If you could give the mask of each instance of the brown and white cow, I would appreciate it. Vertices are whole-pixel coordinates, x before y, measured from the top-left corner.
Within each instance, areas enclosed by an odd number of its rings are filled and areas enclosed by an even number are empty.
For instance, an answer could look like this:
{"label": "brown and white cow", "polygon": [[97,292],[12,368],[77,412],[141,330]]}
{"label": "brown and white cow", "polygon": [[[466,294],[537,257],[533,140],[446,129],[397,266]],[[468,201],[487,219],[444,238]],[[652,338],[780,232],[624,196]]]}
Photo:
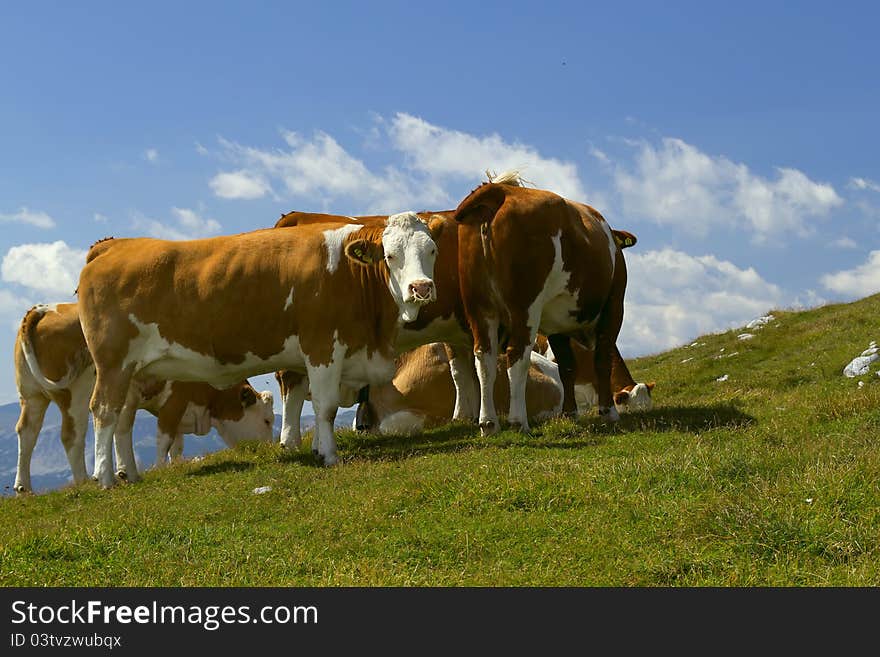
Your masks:
{"label": "brown and white cow", "polygon": [[509,424],[528,430],[525,402],[525,387],[532,346],[539,330],[548,336],[557,359],[565,392],[564,412],[574,413],[574,360],[568,340],[571,336],[594,348],[599,414],[610,422],[619,418],[613,403],[610,379],[612,353],[623,318],[626,267],[623,255],[608,224],[597,210],[548,191],[523,187],[514,172],[479,186],[460,203],[453,217],[459,224],[459,269],[464,309],[473,334],[475,363],[480,384],[480,426],[484,436],[499,430],[493,395],[499,344],[505,346],[510,386]]}
{"label": "brown and white cow", "polygon": [[[87,477],[84,452],[90,400],[95,382],[95,368],[81,328],[76,304],[37,305],[25,314],[16,338],[14,356],[15,374],[21,409],[17,430],[19,442],[18,468],[14,488],[17,493],[31,491],[30,470],[31,458],[49,402],[55,402],[62,415],[61,437],[75,482],[80,484]],[[272,393],[268,391],[257,393],[245,380],[226,390],[217,390],[204,383],[187,383],[137,378],[133,382],[118,424],[115,441],[121,476],[133,481],[139,478],[133,450],[131,433],[137,409],[145,409],[157,417],[157,464],[163,465],[170,451],[174,457],[182,452],[184,433],[204,435],[214,426],[226,444],[232,446],[244,439],[272,441],[274,419]]]}
{"label": "brown and white cow", "polygon": [[[362,400],[359,407],[366,405],[378,433],[412,435],[428,427],[449,423],[453,410],[456,393],[450,371],[450,352],[443,343],[430,343],[399,356],[395,378],[387,384],[371,387],[369,399]],[[532,352],[526,388],[526,401],[529,420],[536,422],[558,415],[562,408],[563,391],[556,364],[536,352]],[[502,404],[508,399],[507,379],[497,378],[494,397]],[[507,367],[503,359],[498,359],[499,368]]]}
{"label": "brown and white cow", "polygon": [[[455,403],[451,416],[455,419],[476,419],[478,409],[476,379],[470,355],[472,351],[471,336],[466,324],[459,290],[457,225],[452,219],[452,211],[418,213],[421,218],[431,222],[433,236],[438,248],[438,255],[434,265],[435,300],[423,308],[416,319],[404,323],[394,343],[396,353],[402,353],[431,342],[445,342],[452,351],[451,364],[456,392]],[[276,375],[281,393],[282,407],[281,444],[290,449],[297,449],[301,443],[300,420],[303,403],[308,394],[309,383],[307,377],[296,371],[278,371]],[[291,212],[283,215],[275,224],[275,228],[293,229],[318,223],[335,223],[341,225],[379,225],[388,218],[381,215],[351,217],[347,216],[300,212]],[[343,390],[341,405],[347,406],[366,399],[367,391]]]}
{"label": "brown and white cow", "polygon": [[[612,356],[611,375],[611,384],[614,404],[618,411],[647,411],[653,407],[652,392],[655,386],[654,382],[638,383],[634,380],[616,345],[615,344]],[[598,402],[594,352],[573,339],[571,345],[575,362],[574,391],[578,414],[583,415],[590,411]],[[555,357],[546,337],[539,334],[533,347],[536,352],[555,362]]]}
{"label": "brown and white cow", "polygon": [[94,245],[80,274],[78,292],[82,327],[98,373],[90,407],[94,418],[96,438],[96,474],[105,488],[113,483],[110,444],[133,375],[140,373],[173,380],[203,381],[222,387],[248,377],[285,368],[307,373],[316,415],[316,450],[328,466],[338,461],[333,425],[342,384],[355,388],[392,379],[394,372],[394,345],[401,323],[415,320],[421,308],[436,297],[432,273],[437,248],[427,225],[413,213],[400,213],[375,226],[315,224],[291,230],[264,229],[243,234],[188,241],[168,241],[145,238],[111,240]]}

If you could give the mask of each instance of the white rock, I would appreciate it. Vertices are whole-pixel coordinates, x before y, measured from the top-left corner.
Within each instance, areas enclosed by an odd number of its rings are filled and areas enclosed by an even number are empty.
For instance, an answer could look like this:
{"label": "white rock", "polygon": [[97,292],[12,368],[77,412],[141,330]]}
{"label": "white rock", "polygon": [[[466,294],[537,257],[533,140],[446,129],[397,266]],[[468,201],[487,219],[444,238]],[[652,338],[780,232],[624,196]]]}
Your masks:
{"label": "white rock", "polygon": [[689,357],[689,358],[684,359],[680,361],[682,364],[693,360],[693,357]]}
{"label": "white rock", "polygon": [[859,356],[855,358],[844,368],[843,373],[846,377],[852,378],[866,374],[869,370],[870,364],[880,358],[880,355],[876,354],[866,355],[868,356]]}
{"label": "white rock", "polygon": [[724,382],[728,380],[730,375],[726,374],[716,379],[716,382]]}
{"label": "white rock", "polygon": [[743,340],[747,340],[751,339],[755,337],[753,334],[747,333],[742,333],[737,336],[737,339],[742,341]]}
{"label": "white rock", "polygon": [[746,324],[745,328],[750,329],[754,329],[759,328],[767,324],[776,318],[771,314],[753,320]]}
{"label": "white rock", "polygon": [[[861,388],[865,385],[865,382],[863,381],[858,381],[858,387]],[[878,372],[878,375],[880,375],[880,372]]]}
{"label": "white rock", "polygon": [[263,487],[258,487],[253,490],[253,494],[257,494],[257,495],[266,493],[271,491],[272,490],[271,486],[261,486]]}

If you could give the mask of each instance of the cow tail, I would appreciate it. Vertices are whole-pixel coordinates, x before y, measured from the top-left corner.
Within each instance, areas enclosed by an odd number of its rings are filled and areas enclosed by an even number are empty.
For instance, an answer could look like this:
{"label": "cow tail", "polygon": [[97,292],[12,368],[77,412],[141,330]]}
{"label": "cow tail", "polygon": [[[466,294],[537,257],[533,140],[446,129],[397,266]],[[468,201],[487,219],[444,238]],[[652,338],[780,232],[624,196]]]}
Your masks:
{"label": "cow tail", "polygon": [[43,374],[36,354],[33,347],[33,333],[43,316],[50,310],[50,306],[40,304],[30,309],[23,318],[20,333],[20,344],[24,358],[32,375],[44,389],[56,391],[67,388],[74,377],[76,373],[70,370],[65,377],[58,381],[52,381]]}

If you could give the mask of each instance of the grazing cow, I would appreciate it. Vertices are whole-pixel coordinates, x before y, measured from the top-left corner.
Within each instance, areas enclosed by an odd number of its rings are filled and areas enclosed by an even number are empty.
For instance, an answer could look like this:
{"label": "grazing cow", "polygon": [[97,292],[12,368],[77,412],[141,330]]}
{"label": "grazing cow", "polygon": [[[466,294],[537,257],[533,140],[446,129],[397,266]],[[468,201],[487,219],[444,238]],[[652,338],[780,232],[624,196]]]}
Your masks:
{"label": "grazing cow", "polygon": [[[395,378],[387,384],[371,387],[369,398],[362,401],[359,407],[367,404],[377,430],[383,434],[415,434],[427,427],[449,423],[455,400],[455,390],[450,373],[450,352],[443,343],[430,343],[399,356]],[[562,403],[562,384],[555,364],[540,354],[532,352],[526,391],[526,402],[530,419],[537,422],[560,413]],[[506,380],[499,377],[496,381],[495,396],[502,404],[508,396]],[[499,359],[499,368],[505,364]]]}
{"label": "grazing cow", "polygon": [[[646,411],[652,408],[652,393],[655,383],[638,383],[632,378],[629,369],[615,344],[612,356],[611,375],[611,384],[614,404],[618,411]],[[573,340],[571,344],[575,362],[574,391],[578,414],[583,415],[590,411],[598,402],[594,352]],[[551,360],[556,361],[546,336],[539,334],[533,349]]]}
{"label": "grazing cow", "polygon": [[[31,491],[30,470],[31,458],[48,404],[54,401],[62,413],[61,440],[66,452],[75,483],[81,483],[87,477],[84,452],[90,399],[95,381],[95,368],[81,328],[76,303],[35,306],[25,314],[16,338],[14,356],[16,382],[21,406],[21,414],[16,428],[19,441],[18,467],[14,488],[17,493]],[[182,452],[184,433],[207,434],[213,426],[230,447],[243,439],[272,440],[274,416],[271,391],[257,393],[245,380],[226,390],[217,390],[205,383],[187,383],[138,378],[134,380],[117,428],[116,439],[117,454],[122,466],[119,474],[132,481],[139,479],[133,452],[131,433],[137,409],[145,409],[157,417],[157,464],[163,465],[170,449],[174,457]]]}
{"label": "grazing cow", "polygon": [[626,267],[621,248],[601,214],[589,206],[574,202],[548,191],[523,187],[514,171],[476,188],[458,206],[453,217],[459,224],[459,269],[464,310],[473,335],[475,364],[480,384],[480,429],[485,436],[499,430],[493,395],[499,345],[505,347],[510,385],[509,424],[528,430],[525,401],[525,386],[532,347],[539,330],[548,336],[557,359],[565,393],[563,412],[572,413],[577,409],[574,398],[574,360],[570,344],[570,336],[594,348],[599,414],[609,422],[619,418],[613,403],[610,380],[612,353],[623,318]]}
{"label": "grazing cow", "polygon": [[95,472],[104,487],[113,485],[110,444],[133,375],[140,373],[173,380],[203,381],[224,387],[247,377],[286,368],[307,373],[316,414],[316,450],[327,466],[338,462],[333,426],[341,383],[354,388],[390,380],[394,373],[394,345],[401,323],[415,321],[421,308],[436,298],[432,272],[437,249],[427,224],[412,212],[393,215],[377,225],[314,224],[291,230],[264,229],[243,234],[188,241],[168,241],[145,238],[109,240],[92,247],[80,275],[78,291],[82,327],[96,366],[96,382],[90,405],[94,418],[96,438]]}
{"label": "grazing cow", "polygon": [[[452,211],[418,213],[425,221],[431,221],[433,235],[438,249],[438,256],[434,266],[434,280],[436,291],[436,300],[422,309],[416,319],[403,324],[394,344],[397,354],[431,342],[445,342],[452,351],[451,365],[456,393],[452,418],[475,419],[479,408],[476,402],[476,379],[470,355],[472,351],[471,336],[464,318],[458,279],[458,251],[457,226],[452,219]],[[304,401],[308,396],[309,381],[301,372],[279,371],[276,374],[282,398],[282,421],[281,444],[290,449],[297,449],[301,443],[299,419]],[[376,225],[386,221],[386,216],[363,216],[357,217],[299,212],[291,212],[281,216],[274,228],[289,229],[330,222],[342,225]],[[347,399],[340,404],[346,407],[367,399],[368,388],[359,391],[349,390],[341,392]],[[361,404],[357,423],[360,428],[368,428],[373,422],[365,414],[369,407]]]}

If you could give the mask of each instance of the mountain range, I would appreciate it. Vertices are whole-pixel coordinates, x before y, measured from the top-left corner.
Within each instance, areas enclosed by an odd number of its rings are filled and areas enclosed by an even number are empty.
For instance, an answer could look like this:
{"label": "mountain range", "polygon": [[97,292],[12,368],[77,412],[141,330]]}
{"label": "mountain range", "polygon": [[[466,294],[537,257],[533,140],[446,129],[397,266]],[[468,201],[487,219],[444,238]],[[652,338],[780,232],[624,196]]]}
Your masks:
{"label": "mountain range", "polygon": [[[57,407],[51,403],[46,413],[43,425],[31,460],[31,479],[34,492],[39,492],[59,488],[72,480],[68,461],[60,439],[61,418]],[[13,487],[16,474],[18,454],[18,440],[15,428],[21,410],[17,403],[0,405],[0,496],[14,495]],[[138,411],[133,430],[133,442],[137,463],[142,471],[154,465],[156,452],[156,418],[145,411]],[[184,440],[184,457],[188,458],[228,448],[214,428],[206,436],[185,435]],[[86,462],[88,471],[92,473],[94,461],[94,436],[90,417],[86,440]],[[351,427],[355,413],[355,409],[339,409],[335,423],[337,427]],[[301,418],[302,432],[314,427],[314,415],[308,415]],[[281,434],[281,416],[276,413],[274,426],[276,437]]]}

